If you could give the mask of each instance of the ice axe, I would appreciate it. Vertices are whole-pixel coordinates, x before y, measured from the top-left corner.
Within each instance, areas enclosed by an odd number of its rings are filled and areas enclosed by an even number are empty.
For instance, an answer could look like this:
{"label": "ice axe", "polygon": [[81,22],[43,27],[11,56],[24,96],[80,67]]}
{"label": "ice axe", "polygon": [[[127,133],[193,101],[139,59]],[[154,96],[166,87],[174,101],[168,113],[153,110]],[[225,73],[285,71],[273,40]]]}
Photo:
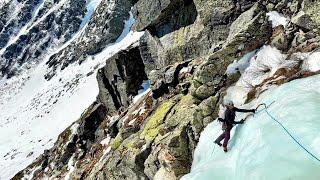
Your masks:
{"label": "ice axe", "polygon": [[[258,105],[255,109],[256,113],[252,114],[250,114],[243,119],[241,120],[246,121],[250,116],[254,117],[254,115],[259,113],[263,111],[265,109],[266,109],[272,105],[275,101],[271,102],[267,107],[266,103],[262,103]],[[265,107],[261,110],[257,112],[257,110],[258,110],[260,106],[264,106]]]}

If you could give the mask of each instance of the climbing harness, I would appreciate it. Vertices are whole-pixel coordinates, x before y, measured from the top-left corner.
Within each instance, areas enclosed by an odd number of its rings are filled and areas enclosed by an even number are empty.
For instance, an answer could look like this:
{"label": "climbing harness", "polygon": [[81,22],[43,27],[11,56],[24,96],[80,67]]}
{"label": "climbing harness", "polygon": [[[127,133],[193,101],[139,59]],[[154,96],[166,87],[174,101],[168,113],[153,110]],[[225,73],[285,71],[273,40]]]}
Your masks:
{"label": "climbing harness", "polygon": [[255,109],[257,109],[261,106],[262,106],[263,104],[264,108],[255,113],[258,114],[264,111],[265,111],[268,116],[274,121],[281,126],[284,131],[294,140],[296,144],[297,144],[311,156],[319,162],[320,162],[320,159],[317,157],[312,153],[297,140],[282,123],[278,120],[267,110],[270,105],[274,103],[274,101],[269,105],[267,106],[265,103],[258,105],[259,106]]}

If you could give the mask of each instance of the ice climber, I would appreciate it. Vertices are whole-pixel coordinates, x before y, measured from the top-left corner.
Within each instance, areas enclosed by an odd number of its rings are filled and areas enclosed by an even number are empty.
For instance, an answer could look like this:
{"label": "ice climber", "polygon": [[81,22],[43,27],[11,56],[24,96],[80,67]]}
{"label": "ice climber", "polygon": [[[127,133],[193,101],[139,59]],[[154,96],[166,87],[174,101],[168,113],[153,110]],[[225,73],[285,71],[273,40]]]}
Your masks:
{"label": "ice climber", "polygon": [[[230,100],[225,100],[224,103],[223,103],[226,108],[224,115],[225,116],[223,120],[223,118],[218,118],[219,121],[223,123],[222,126],[222,130],[224,131],[214,142],[220,146],[223,146],[223,149],[226,153],[227,151],[227,145],[230,138],[230,132],[233,127],[234,124],[243,124],[244,122],[244,120],[239,121],[237,122],[233,120],[235,120],[236,112],[250,112],[255,113],[255,109],[240,109],[234,106],[233,102]],[[222,145],[221,142],[223,140],[224,138],[224,141]]]}

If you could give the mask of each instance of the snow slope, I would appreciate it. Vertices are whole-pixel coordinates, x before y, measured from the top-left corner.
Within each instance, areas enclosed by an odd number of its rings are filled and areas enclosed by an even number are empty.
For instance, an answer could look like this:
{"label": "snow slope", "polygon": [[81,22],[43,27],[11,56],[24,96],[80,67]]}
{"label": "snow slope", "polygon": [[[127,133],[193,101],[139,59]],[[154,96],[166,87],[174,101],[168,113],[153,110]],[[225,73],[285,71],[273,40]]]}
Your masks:
{"label": "snow slope", "polygon": [[[115,43],[108,46],[100,53],[94,56],[89,56],[87,60],[80,65],[76,63],[72,64],[59,73],[49,81],[45,81],[44,76],[48,70],[45,64],[49,56],[38,66],[34,69],[18,77],[14,77],[9,80],[4,79],[0,80],[0,115],[0,179],[8,179],[27,166],[46,149],[52,147],[59,134],[80,117],[81,113],[94,101],[98,93],[98,87],[96,79],[96,73],[97,69],[104,66],[106,59],[110,57],[119,51],[137,42],[144,33],[132,32],[130,29],[134,21],[132,14],[129,20],[125,23],[125,27],[121,35]],[[92,8],[92,4],[88,4],[88,8]],[[101,1],[92,1],[92,3],[98,3]]]}
{"label": "snow slope", "polygon": [[[202,133],[195,152],[191,173],[181,178],[184,180],[220,179],[239,180],[289,179],[294,180],[302,179],[315,180],[320,178],[320,162],[316,160],[308,154],[291,139],[278,124],[274,121],[263,111],[253,117],[249,117],[245,124],[236,126],[232,131],[231,138],[228,147],[230,152],[224,153],[222,149],[213,143],[214,139],[218,137],[222,131],[221,126],[218,122],[214,122],[208,125]],[[320,156],[320,113],[319,109],[320,105],[320,75],[316,75],[311,77],[297,80],[272,88],[260,95],[260,97],[251,103],[244,106],[244,108],[254,108],[259,104],[263,102],[269,104],[275,101],[267,110],[276,118],[311,152],[319,158]],[[247,115],[239,113],[236,119],[238,121]]]}

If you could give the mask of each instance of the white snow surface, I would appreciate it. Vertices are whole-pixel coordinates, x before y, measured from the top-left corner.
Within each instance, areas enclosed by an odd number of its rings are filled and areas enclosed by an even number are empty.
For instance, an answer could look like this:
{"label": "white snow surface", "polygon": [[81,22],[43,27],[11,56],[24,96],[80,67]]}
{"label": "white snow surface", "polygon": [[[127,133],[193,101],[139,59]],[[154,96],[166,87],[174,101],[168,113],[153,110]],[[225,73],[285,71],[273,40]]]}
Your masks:
{"label": "white snow surface", "polygon": [[276,11],[271,11],[266,14],[268,16],[268,20],[272,22],[272,26],[273,28],[278,26],[281,25],[284,27],[286,27],[287,23],[288,25],[289,20],[290,19],[288,19],[281,14]]}
{"label": "white snow surface", "polygon": [[226,74],[229,75],[233,74],[239,71],[241,74],[244,73],[245,69],[248,67],[249,67],[251,59],[254,57],[257,51],[257,50],[250,52],[243,56],[240,60],[236,61],[236,60],[231,64],[227,67]]}
{"label": "white snow surface", "polygon": [[45,150],[51,148],[56,140],[59,134],[79,118],[82,112],[95,100],[98,93],[98,87],[96,77],[96,72],[98,68],[103,67],[107,59],[119,51],[125,49],[138,41],[144,32],[132,32],[130,29],[134,21],[132,14],[129,20],[126,21],[124,30],[121,35],[115,43],[108,46],[100,53],[94,56],[87,57],[87,60],[80,65],[76,63],[72,64],[48,81],[44,80],[44,75],[48,70],[45,64],[49,56],[39,65],[35,68],[18,77],[14,77],[8,80],[4,79],[0,79],[0,179],[9,179],[19,171],[27,166]]}
{"label": "white snow surface", "polygon": [[298,62],[294,60],[286,60],[287,55],[283,54],[277,49],[274,47],[268,46],[264,46],[251,58],[250,62],[250,66],[244,70],[240,79],[237,83],[236,85],[239,86],[249,89],[251,89],[253,86],[258,85],[263,82],[263,80],[272,76],[279,68],[286,67],[290,67],[294,65]]}
{"label": "white snow surface", "polygon": [[[271,119],[264,111],[252,117],[248,118],[245,124],[236,126],[232,131],[230,140],[228,146],[229,151],[226,153],[218,146],[213,143],[214,139],[218,137],[222,132],[220,124],[216,121],[208,125],[202,133],[195,152],[191,173],[184,176],[182,180],[207,180],[211,179],[228,180],[252,180],[285,179],[298,180],[302,179],[315,180],[319,179],[320,175],[320,162],[315,160],[293,141],[276,122]],[[276,118],[311,152],[318,157],[320,157],[320,113],[319,109],[320,105],[320,75],[316,75],[311,77],[292,81],[278,87],[270,89],[262,94],[259,98],[250,104],[248,104],[243,108],[252,108],[262,102],[269,104],[275,101],[267,110]],[[236,122],[248,115],[243,113],[237,113]]]}
{"label": "white snow surface", "polygon": [[308,71],[315,72],[320,70],[320,52],[315,52],[313,53],[306,57],[306,58],[303,64],[304,69]]}

